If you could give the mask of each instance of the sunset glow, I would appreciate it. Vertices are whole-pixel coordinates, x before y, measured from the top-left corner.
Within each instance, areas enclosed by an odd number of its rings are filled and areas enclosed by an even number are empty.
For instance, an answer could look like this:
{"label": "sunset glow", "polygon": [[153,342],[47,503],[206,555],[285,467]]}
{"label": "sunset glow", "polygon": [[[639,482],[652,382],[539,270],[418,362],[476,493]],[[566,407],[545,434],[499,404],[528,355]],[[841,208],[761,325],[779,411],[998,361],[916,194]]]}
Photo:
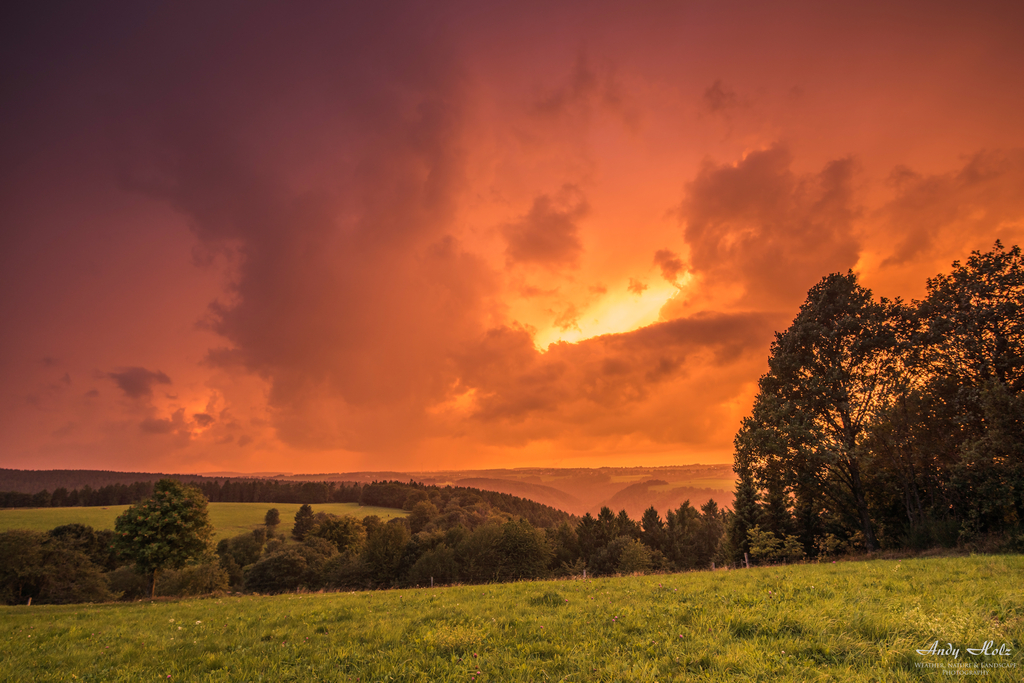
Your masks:
{"label": "sunset glow", "polygon": [[4,125],[0,131],[0,467],[119,469],[176,472],[250,471],[323,472],[537,466],[585,467],[729,462],[738,422],[748,413],[773,337],[794,318],[808,288],[828,273],[853,269],[877,296],[920,298],[926,280],[976,249],[1024,242],[1024,11],[1019,3],[873,2],[833,6],[820,3],[406,3],[348,5],[130,3],[3,10]]}

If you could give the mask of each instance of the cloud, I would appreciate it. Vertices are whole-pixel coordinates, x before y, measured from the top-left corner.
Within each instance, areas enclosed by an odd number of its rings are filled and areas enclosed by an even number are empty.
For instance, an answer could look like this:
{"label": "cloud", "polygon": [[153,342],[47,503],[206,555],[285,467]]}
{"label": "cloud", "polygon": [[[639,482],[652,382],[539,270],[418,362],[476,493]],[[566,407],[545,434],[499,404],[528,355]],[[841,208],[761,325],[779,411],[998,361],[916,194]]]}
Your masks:
{"label": "cloud", "polygon": [[151,371],[141,367],[130,367],[115,372],[107,373],[108,377],[112,379],[128,398],[135,399],[151,398],[153,393],[153,384],[171,384],[171,379],[164,373],[160,371]]}
{"label": "cloud", "polygon": [[140,432],[147,435],[173,435],[172,443],[176,446],[180,447],[188,444],[194,436],[185,418],[185,408],[178,408],[167,418],[147,417],[139,423]]}
{"label": "cloud", "polygon": [[627,289],[630,292],[637,295],[641,295],[644,291],[648,289],[648,285],[639,280],[633,278],[629,278]]}
{"label": "cloud", "polygon": [[564,310],[557,314],[553,322],[554,326],[563,331],[571,329],[579,329],[578,322],[583,313],[573,304],[569,304]]}
{"label": "cloud", "polygon": [[205,413],[195,413],[193,416],[193,420],[201,427],[206,427],[212,424],[216,420],[212,415]]}
{"label": "cloud", "polygon": [[734,91],[724,86],[722,80],[718,79],[704,91],[703,102],[708,111],[714,114],[726,114],[731,110],[739,106],[739,99]]}
{"label": "cloud", "polygon": [[168,434],[174,431],[175,425],[171,419],[151,418],[145,418],[139,425],[142,432],[149,434]]}
{"label": "cloud", "polygon": [[[551,345],[545,353],[537,351],[527,330],[508,326],[492,329],[457,360],[463,384],[474,391],[475,403],[469,419],[477,424],[479,438],[520,445],[539,438],[566,442],[601,434],[640,435],[653,440],[699,441],[716,422],[723,405],[742,391],[744,381],[736,379],[735,368],[762,363],[772,331],[779,322],[773,315],[755,314],[704,314],[655,324],[629,333],[599,336],[574,344],[561,342]],[[713,376],[719,384],[710,395],[700,393]],[[700,422],[704,427],[687,430]]]}
{"label": "cloud", "polygon": [[509,264],[536,264],[551,268],[562,267],[576,267],[583,252],[579,222],[588,212],[589,208],[585,198],[577,187],[567,184],[553,196],[545,194],[536,198],[529,212],[518,221],[504,226],[501,231],[507,242],[506,257]]}
{"label": "cloud", "polygon": [[[120,140],[126,187],[165,203],[187,219],[202,251],[228,254],[230,284],[223,298],[211,303],[203,325],[224,340],[204,359],[208,368],[232,378],[253,375],[267,383],[266,411],[275,435],[286,447],[315,450],[347,448],[374,452],[406,453],[424,431],[429,407],[445,400],[457,381],[451,362],[452,351],[480,333],[503,313],[496,299],[499,274],[460,240],[458,208],[467,190],[466,154],[471,142],[466,120],[471,95],[464,70],[449,48],[443,24],[426,33],[420,29],[434,15],[426,8],[413,8],[397,23],[390,11],[337,9],[304,13],[262,10],[227,38],[185,47],[157,28],[164,53],[181,57],[172,79],[150,86],[140,71],[122,115],[133,124]],[[586,209],[581,193],[571,187],[537,200],[518,226],[509,227],[511,253],[529,263],[551,264],[578,257],[580,249],[576,222]],[[192,52],[223,55],[225,59],[189,58]],[[167,429],[165,422],[150,422],[147,429]],[[255,436],[239,438],[238,445],[251,443]]]}
{"label": "cloud", "polygon": [[661,249],[655,252],[654,260],[654,264],[660,267],[662,275],[666,281],[673,283],[677,282],[679,274],[684,268],[683,262],[679,255],[667,249]]}
{"label": "cloud", "polygon": [[551,119],[565,118],[577,121],[587,121],[596,110],[606,112],[620,120],[630,131],[637,131],[640,119],[639,112],[627,96],[621,83],[617,79],[614,71],[608,64],[596,69],[585,52],[580,52],[568,77],[558,86],[540,95],[534,105],[534,112],[541,117]]}
{"label": "cloud", "polygon": [[1008,244],[1019,243],[1024,236],[1024,149],[980,151],[966,158],[962,167],[946,173],[920,174],[904,166],[896,167],[888,179],[896,195],[876,213],[882,233],[901,236],[883,262],[883,268],[903,267],[915,261],[952,260],[973,249],[986,248],[998,237]]}
{"label": "cloud", "polygon": [[695,179],[686,185],[686,196],[678,211],[684,223],[684,236],[690,249],[690,269],[702,278],[706,291],[737,286],[734,305],[772,308],[796,305],[810,287],[826,273],[849,270],[857,261],[861,246],[853,225],[860,212],[853,185],[855,163],[850,157],[831,161],[818,173],[796,174],[790,169],[792,158],[785,146],[777,145],[765,150],[752,152],[734,165],[719,165],[706,161]]}

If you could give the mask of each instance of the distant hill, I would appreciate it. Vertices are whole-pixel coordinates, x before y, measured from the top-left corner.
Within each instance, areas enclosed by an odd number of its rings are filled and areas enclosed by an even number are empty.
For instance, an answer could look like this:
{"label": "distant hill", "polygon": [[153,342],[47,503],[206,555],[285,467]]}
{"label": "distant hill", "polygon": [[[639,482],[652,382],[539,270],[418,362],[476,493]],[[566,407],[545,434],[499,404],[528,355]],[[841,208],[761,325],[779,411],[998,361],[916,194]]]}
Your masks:
{"label": "distant hill", "polygon": [[339,482],[367,484],[376,481],[413,481],[436,486],[463,486],[521,497],[577,516],[598,511],[604,504],[617,511],[624,509],[634,518],[652,505],[663,515],[669,509],[675,509],[687,498],[696,507],[713,498],[722,507],[732,507],[735,477],[730,464],[696,464],[664,467],[534,468],[427,471],[417,472],[373,471],[309,474],[276,474],[223,472],[199,474],[175,474],[89,470],[57,470],[41,471],[0,469],[0,490],[31,494],[62,487],[69,489],[89,486],[95,489],[105,486],[157,480],[168,476],[192,483],[267,480],[282,482]]}
{"label": "distant hill", "polygon": [[709,500],[714,500],[721,507],[732,508],[734,495],[732,491],[684,486],[673,486],[667,482],[660,480],[651,480],[628,486],[600,504],[595,506],[588,511],[595,515],[604,505],[616,512],[625,509],[630,518],[639,519],[647,508],[653,506],[664,517],[667,511],[676,509],[688,500],[692,506],[698,508]]}
{"label": "distant hill", "polygon": [[[471,481],[473,487],[491,491],[508,492],[578,515],[598,511],[603,504],[620,511],[625,508],[631,516],[653,504],[663,516],[668,509],[676,509],[685,499],[698,506],[712,498],[722,507],[732,507],[735,476],[730,463],[651,467],[551,468],[538,467],[507,469],[447,470],[402,473],[390,471],[295,475],[276,478],[290,480],[349,481],[409,480],[441,486],[464,484]],[[631,488],[652,480],[663,482],[658,491],[646,486]]]}
{"label": "distant hill", "polygon": [[[214,477],[190,474],[182,474],[139,472],[123,472],[100,470],[21,470],[0,468],[0,491],[34,494],[44,490],[52,492],[56,489],[62,487],[69,490],[88,486],[94,489],[117,484],[128,485],[138,482],[155,482],[168,477],[184,482],[195,483],[218,480],[224,481],[225,477]],[[251,476],[233,478],[244,479],[258,478]]]}
{"label": "distant hill", "polygon": [[504,493],[531,500],[558,509],[572,513],[584,507],[583,503],[575,497],[558,489],[548,486],[518,481],[487,478],[467,478],[456,481],[457,486],[462,486]]}

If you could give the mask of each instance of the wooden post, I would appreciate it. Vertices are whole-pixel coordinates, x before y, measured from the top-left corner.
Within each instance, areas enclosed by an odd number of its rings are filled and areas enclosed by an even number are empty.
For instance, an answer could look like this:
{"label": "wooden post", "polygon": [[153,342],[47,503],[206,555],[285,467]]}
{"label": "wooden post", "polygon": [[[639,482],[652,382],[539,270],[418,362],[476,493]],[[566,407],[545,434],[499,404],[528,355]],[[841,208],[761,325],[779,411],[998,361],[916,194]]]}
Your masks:
{"label": "wooden post", "polygon": [[586,579],[587,577],[587,571],[585,567],[583,570],[583,578]]}
{"label": "wooden post", "polygon": [[432,575],[430,578],[430,585],[432,589],[434,584],[434,583]]}
{"label": "wooden post", "polygon": [[749,554],[746,552],[744,552],[744,560],[746,568],[749,568]]}
{"label": "wooden post", "polygon": [[715,570],[715,563],[713,560],[711,563],[711,569],[712,571]]}

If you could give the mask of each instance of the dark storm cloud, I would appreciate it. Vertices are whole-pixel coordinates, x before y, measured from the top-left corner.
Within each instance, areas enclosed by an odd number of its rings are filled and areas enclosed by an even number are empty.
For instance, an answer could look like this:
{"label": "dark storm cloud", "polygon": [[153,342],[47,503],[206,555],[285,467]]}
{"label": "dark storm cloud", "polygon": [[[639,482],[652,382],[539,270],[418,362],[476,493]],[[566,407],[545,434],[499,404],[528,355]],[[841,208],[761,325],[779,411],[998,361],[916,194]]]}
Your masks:
{"label": "dark storm cloud", "polygon": [[140,367],[130,367],[114,372],[108,373],[107,376],[112,379],[127,397],[134,399],[148,398],[152,396],[154,384],[171,384],[171,379],[164,373],[160,371],[153,371]]}
{"label": "dark storm cloud", "polygon": [[[114,132],[124,186],[168,204],[187,217],[205,255],[228,254],[234,278],[226,297],[212,303],[203,324],[230,344],[209,352],[206,362],[230,372],[251,371],[270,382],[269,402],[278,436],[287,443],[312,448],[388,448],[415,438],[427,406],[444,399],[455,379],[449,358],[451,350],[482,331],[494,287],[494,274],[451,235],[457,202],[465,187],[465,111],[470,98],[463,72],[432,6],[412,2],[399,6],[318,5],[302,13],[274,5],[250,6],[242,22],[215,7],[196,16],[177,6],[161,6],[134,36],[133,61],[123,67],[112,97],[122,124]],[[548,248],[534,229],[575,221],[584,209],[575,191],[567,190],[536,204],[535,220],[514,234],[514,252],[528,259],[564,258],[573,251],[575,223]],[[149,433],[167,429],[166,421],[154,419],[141,426]],[[193,22],[188,43],[179,41],[182,22]]]}
{"label": "dark storm cloud", "polygon": [[567,184],[555,195],[541,195],[535,199],[529,212],[518,221],[504,226],[501,231],[507,242],[506,256],[509,263],[536,264],[549,267],[573,267],[577,265],[583,249],[579,234],[579,222],[587,213],[589,208],[585,198],[578,188]]}
{"label": "dark storm cloud", "polygon": [[706,161],[696,178],[686,186],[686,197],[679,210],[685,224],[684,235],[690,249],[690,268],[711,286],[737,283],[743,287],[742,304],[762,306],[785,305],[800,301],[805,291],[825,273],[847,270],[857,262],[860,246],[852,225],[859,212],[853,189],[854,160],[848,158],[831,161],[818,173],[798,175],[790,169],[791,155],[784,146],[750,153],[735,165],[717,165]]}

